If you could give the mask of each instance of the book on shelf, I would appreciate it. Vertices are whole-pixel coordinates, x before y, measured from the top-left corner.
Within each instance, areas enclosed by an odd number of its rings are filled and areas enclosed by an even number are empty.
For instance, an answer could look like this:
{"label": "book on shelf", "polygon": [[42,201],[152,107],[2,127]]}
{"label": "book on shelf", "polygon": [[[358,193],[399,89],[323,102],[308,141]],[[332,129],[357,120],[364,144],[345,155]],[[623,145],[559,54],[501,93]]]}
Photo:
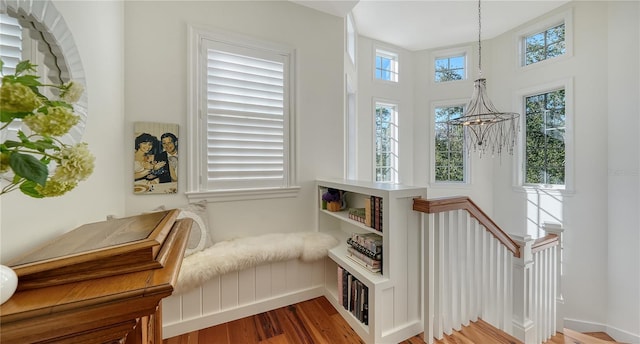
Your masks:
{"label": "book on shelf", "polygon": [[348,212],[350,220],[351,219],[357,221],[361,223],[365,223],[365,208],[349,208]]}
{"label": "book on shelf", "polygon": [[370,254],[376,254],[382,252],[383,241],[381,236],[374,233],[362,233],[364,234],[356,233],[352,233],[349,239],[360,247],[362,247],[367,250],[373,252]]}
{"label": "book on shelf", "polygon": [[365,200],[365,224],[369,227],[381,232],[383,231],[383,215],[382,217],[383,209],[383,200],[381,197],[373,196],[369,196],[367,200]]}
{"label": "book on shelf", "polygon": [[368,287],[356,278],[345,269],[339,266],[338,271],[338,280],[346,281],[349,283],[341,285],[343,286],[347,285],[347,289],[343,288],[341,299],[338,299],[339,303],[356,318],[361,322],[368,326]]}
{"label": "book on shelf", "polygon": [[372,227],[372,210],[371,206],[370,197],[366,199],[365,200],[364,204],[365,214],[365,225],[368,227]]}
{"label": "book on shelf", "polygon": [[381,272],[381,266],[376,267],[368,264],[354,255],[348,254],[347,257],[357,264],[361,266],[369,271],[373,273],[377,273]]}
{"label": "book on shelf", "polygon": [[370,257],[363,253],[352,247],[348,247],[347,250],[347,254],[348,256],[352,256],[360,260],[364,263],[372,267],[373,268],[380,268],[382,264],[382,260],[380,259]]}
{"label": "book on shelf", "polygon": [[337,270],[338,276],[337,280],[338,284],[337,292],[338,292],[337,300],[340,305],[343,306],[343,292],[344,294],[343,287],[343,281],[344,271],[342,267],[338,265]]}

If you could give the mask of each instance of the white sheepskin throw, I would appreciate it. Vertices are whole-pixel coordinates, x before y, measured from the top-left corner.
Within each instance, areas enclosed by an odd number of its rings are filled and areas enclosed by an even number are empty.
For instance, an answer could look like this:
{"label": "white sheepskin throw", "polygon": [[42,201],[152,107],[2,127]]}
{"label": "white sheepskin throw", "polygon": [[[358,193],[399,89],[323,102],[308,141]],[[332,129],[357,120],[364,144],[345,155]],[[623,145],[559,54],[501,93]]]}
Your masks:
{"label": "white sheepskin throw", "polygon": [[245,237],[219,242],[208,248],[184,258],[182,264],[175,291],[182,292],[193,288],[199,285],[215,276],[259,265],[263,263],[288,260],[297,258],[307,262],[320,259],[326,256],[329,249],[337,245],[338,241],[334,237],[324,233],[316,232],[298,232],[294,233],[273,233],[249,237]]}

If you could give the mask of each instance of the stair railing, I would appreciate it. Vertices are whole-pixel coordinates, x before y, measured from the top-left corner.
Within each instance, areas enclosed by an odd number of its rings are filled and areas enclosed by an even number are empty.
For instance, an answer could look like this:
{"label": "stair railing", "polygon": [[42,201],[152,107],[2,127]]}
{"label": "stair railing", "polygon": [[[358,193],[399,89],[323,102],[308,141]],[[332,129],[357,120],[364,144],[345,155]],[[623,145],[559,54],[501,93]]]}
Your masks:
{"label": "stair railing", "polygon": [[415,199],[413,209],[422,212],[424,265],[424,339],[426,343],[433,343],[433,338],[442,339],[445,334],[449,335],[479,318],[499,329],[520,339],[525,343],[540,343],[553,335],[558,327],[556,323],[556,303],[562,301],[558,294],[560,278],[560,241],[562,229],[558,226],[546,225],[545,229],[549,235],[536,241],[527,236],[521,237],[508,235],[493,222],[469,197],[450,197],[434,199]]}

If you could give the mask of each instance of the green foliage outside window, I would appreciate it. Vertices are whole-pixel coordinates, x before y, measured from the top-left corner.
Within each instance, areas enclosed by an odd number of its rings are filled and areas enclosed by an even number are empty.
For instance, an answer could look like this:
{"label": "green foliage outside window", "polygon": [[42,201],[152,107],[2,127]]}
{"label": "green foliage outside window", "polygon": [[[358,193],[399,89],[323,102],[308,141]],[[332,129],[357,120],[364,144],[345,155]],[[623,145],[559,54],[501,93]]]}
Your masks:
{"label": "green foliage outside window", "polygon": [[566,50],[565,37],[565,25],[563,24],[548,29],[542,32],[534,34],[525,38],[525,65],[528,65],[548,59],[559,56],[564,54]]}
{"label": "green foliage outside window", "polygon": [[389,105],[382,105],[378,104],[376,107],[375,126],[375,138],[376,144],[375,169],[376,181],[391,182],[395,181],[394,175],[395,169],[395,154],[394,150],[395,130],[394,115],[395,109]]}
{"label": "green foliage outside window", "polygon": [[465,56],[458,56],[454,57],[449,57],[437,59],[435,61],[435,82],[443,82],[456,80],[460,80],[464,79],[465,71]]}
{"label": "green foliage outside window", "polygon": [[526,110],[526,167],[525,184],[542,184],[565,185],[565,91],[563,89],[555,91],[527,97],[525,102]]}
{"label": "green foliage outside window", "polygon": [[462,127],[449,125],[446,122],[452,118],[456,118],[462,115],[464,110],[462,106],[455,106],[453,107],[440,107],[435,109],[435,181],[440,182],[464,182],[464,133]]}

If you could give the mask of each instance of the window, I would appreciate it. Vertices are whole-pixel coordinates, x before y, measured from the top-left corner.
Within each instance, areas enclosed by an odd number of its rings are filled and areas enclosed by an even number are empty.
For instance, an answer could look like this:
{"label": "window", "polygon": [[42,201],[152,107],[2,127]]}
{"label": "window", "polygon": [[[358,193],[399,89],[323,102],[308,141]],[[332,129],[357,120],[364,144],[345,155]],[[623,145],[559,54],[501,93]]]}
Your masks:
{"label": "window", "polygon": [[565,104],[565,89],[561,89],[553,91],[525,97],[525,126],[526,136],[525,159],[525,184],[565,185],[565,161],[566,157],[565,136],[566,127]]}
{"label": "window", "polygon": [[525,37],[523,41],[524,47],[524,65],[530,65],[542,61],[563,55],[566,53],[565,34],[565,25],[563,22],[562,24],[554,26],[545,30]]}
{"label": "window", "polygon": [[192,32],[193,46],[199,47],[192,57],[196,59],[197,72],[194,78],[197,88],[195,103],[197,110],[192,114],[199,120],[194,120],[192,128],[197,137],[192,148],[191,155],[194,161],[190,171],[192,181],[189,188],[196,193],[219,192],[232,193],[236,191],[246,196],[249,190],[288,189],[294,181],[293,143],[291,105],[293,51],[288,49],[244,38],[230,39],[230,34],[219,35],[202,32]]}
{"label": "window", "polygon": [[466,55],[460,55],[456,56],[437,58],[435,61],[435,82],[444,82],[456,80],[461,80],[466,79]]}
{"label": "window", "polygon": [[379,49],[376,49],[375,64],[375,77],[376,79],[394,82],[398,82],[398,56],[397,54]]}
{"label": "window", "polygon": [[375,181],[382,182],[390,182],[394,183],[398,181],[398,173],[397,169],[398,163],[398,124],[397,105],[393,104],[376,102],[375,105]]}
{"label": "window", "polygon": [[356,37],[355,26],[353,21],[353,17],[350,12],[346,18],[346,50],[350,59],[351,63],[355,65],[356,49]]}
{"label": "window", "polygon": [[464,109],[463,105],[455,105],[457,106],[435,107],[435,141],[434,145],[435,149],[435,160],[434,164],[435,170],[435,182],[465,182],[465,170],[466,160],[464,152],[464,132],[462,126],[455,126],[446,124],[450,119],[459,117],[463,115]]}
{"label": "window", "polygon": [[0,13],[0,24],[2,35],[2,39],[0,42],[0,57],[4,63],[3,68],[3,74],[14,74],[15,68],[22,58],[22,28],[17,19],[10,16],[4,13]]}

